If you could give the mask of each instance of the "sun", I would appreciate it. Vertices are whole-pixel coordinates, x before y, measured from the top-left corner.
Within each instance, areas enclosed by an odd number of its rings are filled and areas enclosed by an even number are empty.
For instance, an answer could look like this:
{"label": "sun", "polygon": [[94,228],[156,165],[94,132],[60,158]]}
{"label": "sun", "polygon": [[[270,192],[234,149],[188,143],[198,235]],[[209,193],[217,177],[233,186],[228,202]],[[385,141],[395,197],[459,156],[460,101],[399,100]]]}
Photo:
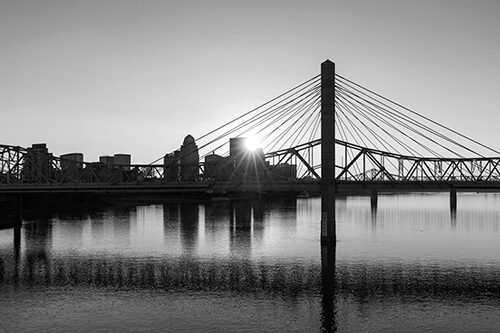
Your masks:
{"label": "sun", "polygon": [[259,148],[260,144],[259,140],[254,136],[251,136],[246,138],[245,143],[246,149],[250,151],[253,151]]}

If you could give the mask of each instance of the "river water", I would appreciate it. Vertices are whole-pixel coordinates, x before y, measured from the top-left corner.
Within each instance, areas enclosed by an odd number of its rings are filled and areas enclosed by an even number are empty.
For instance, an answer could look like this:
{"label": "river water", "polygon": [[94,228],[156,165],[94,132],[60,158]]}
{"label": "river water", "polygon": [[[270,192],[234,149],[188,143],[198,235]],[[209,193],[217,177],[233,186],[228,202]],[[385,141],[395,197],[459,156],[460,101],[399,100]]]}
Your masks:
{"label": "river water", "polygon": [[0,230],[0,332],[319,332],[498,332],[500,328],[500,194],[458,194],[458,212],[450,213],[448,194],[414,194],[380,195],[377,209],[372,209],[368,197],[337,198],[337,246],[322,247],[319,241],[320,202],[319,198],[306,198],[259,201],[214,202],[209,204],[181,204],[123,205],[35,214],[26,218],[15,242],[13,228]]}

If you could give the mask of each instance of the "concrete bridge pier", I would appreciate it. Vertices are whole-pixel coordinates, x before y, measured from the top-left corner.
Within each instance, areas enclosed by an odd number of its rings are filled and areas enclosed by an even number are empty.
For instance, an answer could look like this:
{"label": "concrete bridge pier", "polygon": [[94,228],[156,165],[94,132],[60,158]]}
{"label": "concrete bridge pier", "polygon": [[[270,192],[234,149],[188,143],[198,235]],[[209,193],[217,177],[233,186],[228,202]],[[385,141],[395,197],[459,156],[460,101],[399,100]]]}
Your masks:
{"label": "concrete bridge pier", "polygon": [[452,213],[456,213],[457,207],[457,192],[456,188],[451,188],[450,191],[450,209]]}
{"label": "concrete bridge pier", "polygon": [[20,247],[21,238],[22,216],[22,195],[18,194],[15,199],[14,216],[14,248],[16,256],[18,256]]}

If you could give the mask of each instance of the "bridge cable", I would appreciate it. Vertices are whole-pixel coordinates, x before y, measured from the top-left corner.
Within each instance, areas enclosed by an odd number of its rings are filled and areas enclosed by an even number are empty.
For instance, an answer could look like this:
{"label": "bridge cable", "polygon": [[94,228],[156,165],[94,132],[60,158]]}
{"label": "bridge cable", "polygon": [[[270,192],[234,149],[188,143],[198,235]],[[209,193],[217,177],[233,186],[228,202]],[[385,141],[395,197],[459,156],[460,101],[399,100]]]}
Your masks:
{"label": "bridge cable", "polygon": [[[352,105],[361,115],[369,121],[373,123],[374,125],[385,133],[390,137],[396,142],[400,144],[403,148],[407,149],[411,153],[416,153],[421,156],[421,155],[414,151],[408,145],[404,144],[398,139],[393,135],[382,127],[372,119],[365,114],[354,104],[350,100],[345,99],[348,103]],[[412,138],[398,128],[388,122],[380,117],[380,115],[375,113],[376,114],[371,114],[391,128],[404,135],[404,136],[409,138],[416,143],[422,147],[427,150],[432,154],[439,155],[438,153]],[[343,98],[346,98],[346,96],[341,90],[340,92]]]}
{"label": "bridge cable", "polygon": [[[346,109],[347,113],[348,112],[355,117],[355,119],[359,121],[371,134],[372,132],[372,134],[376,140],[380,142],[382,139],[386,144],[391,145],[383,139],[378,136],[374,134],[373,135],[373,130],[372,130],[357,117],[356,114],[353,113],[347,105],[344,105]],[[372,146],[376,147],[376,145],[371,141],[367,135],[365,135],[365,138],[369,141]],[[392,161],[392,159],[389,159],[389,162],[395,169],[396,167]],[[339,99],[339,106],[341,102],[343,104],[344,104],[342,100],[343,99]],[[381,142],[381,143],[385,148],[387,150],[384,143]],[[360,132],[362,132],[361,129]]]}
{"label": "bridge cable", "polygon": [[[296,122],[301,120],[306,114],[307,116],[307,112],[303,112],[302,114],[297,121],[293,122],[280,134],[281,138],[273,143],[271,143],[270,142],[271,146],[265,146],[271,150],[275,150],[273,149],[279,150],[283,148],[285,144],[289,141],[290,137],[276,149],[275,147],[281,142],[282,142],[284,137],[288,134],[293,127],[296,126]],[[304,110],[303,109],[302,107],[301,109],[299,109],[293,114],[279,125],[277,128],[281,128],[283,126],[292,119],[299,113]],[[315,103],[319,103],[319,97],[317,97]],[[307,108],[309,109],[312,107],[311,105]],[[272,131],[270,134],[274,134]],[[311,116],[310,114],[309,117]]]}
{"label": "bridge cable", "polygon": [[[339,99],[339,102],[343,104],[348,112],[356,118],[373,136],[384,148],[387,152],[388,151],[390,150],[386,147],[389,146],[393,149],[396,150],[393,146],[382,137],[378,135],[369,127],[356,116],[349,106],[344,104],[344,100],[343,102],[342,99]],[[396,167],[391,159],[389,159],[389,162],[395,169]],[[374,146],[375,146],[371,140],[370,139],[370,143]]]}
{"label": "bridge cable", "polygon": [[[419,153],[411,148],[411,147],[400,140],[382,127],[375,123],[372,119],[368,118],[369,121],[373,123],[377,126],[388,136],[404,149],[406,149],[411,154],[415,154],[419,155]],[[340,92],[339,97],[337,98],[344,100],[344,102],[350,105],[366,118],[366,115],[361,112],[360,111],[357,105],[354,104],[349,101],[343,96],[343,92]],[[396,152],[398,150],[396,149],[390,145]],[[384,140],[388,145],[389,143],[388,142]],[[366,126],[364,122],[362,123]]]}
{"label": "bridge cable", "polygon": [[209,132],[197,138],[196,140],[200,140],[217,131],[222,128],[227,126],[232,123],[243,118],[248,115],[265,106],[283,97],[297,89],[300,88],[305,85],[312,81],[316,80],[321,76],[319,75],[316,76],[294,87],[272,99],[247,112],[244,114],[228,122]]}
{"label": "bridge cable", "polygon": [[[417,122],[410,118],[407,119],[399,116],[383,108],[378,105],[372,103],[354,93],[350,92],[350,95],[355,95],[353,96],[359,97],[362,101],[357,101],[361,105],[373,111],[373,115],[380,119],[380,114],[373,109],[373,107],[378,108],[378,110],[388,114],[386,117],[390,120],[395,122],[403,126],[424,137],[428,140],[460,157],[464,157],[456,152],[450,150],[446,147],[440,144],[426,136],[419,131],[412,128],[407,125],[402,123],[401,121],[404,120],[416,125],[421,128],[449,142],[459,146],[466,150],[468,150],[476,155],[478,155],[476,152],[471,150],[457,142],[439,133],[423,124]],[[362,102],[363,100],[372,106],[372,107],[368,106]],[[395,117],[399,118],[400,120],[393,118]],[[403,116],[407,117],[406,115]]]}
{"label": "bridge cable", "polygon": [[[262,120],[256,124],[260,125],[269,120],[279,115],[295,107],[302,102],[312,94],[313,94],[316,88],[315,87],[300,95],[301,99],[297,100],[295,99],[287,102],[276,109],[272,110],[265,114],[263,119],[260,119],[264,116],[255,117],[250,121],[239,125],[229,130],[207,143],[198,148],[201,149],[221,139],[226,137],[231,134],[258,120]],[[248,129],[237,135],[239,136],[248,131]],[[290,105],[289,104],[295,101],[295,103]],[[222,145],[226,144],[228,142],[224,142]],[[258,115],[262,115],[262,113]]]}
{"label": "bridge cable", "polygon": [[[317,84],[319,80],[320,75],[318,75],[294,87],[274,98],[264,103],[242,115],[234,119],[203,135],[196,139],[198,141],[216,132],[234,122],[240,120],[254,112],[276,101],[278,101],[274,106],[282,102],[288,98],[292,97],[301,91],[312,85]],[[168,153],[148,164],[153,164],[159,161],[165,157]],[[283,100],[279,101],[281,98],[285,98]]]}
{"label": "bridge cable", "polygon": [[[271,120],[271,124],[282,118],[288,114],[284,113],[300,104],[299,109],[308,101],[304,102],[306,99],[310,100],[310,96],[314,96],[316,93],[316,86],[308,91],[306,96],[303,96],[300,100],[289,106],[273,114],[266,118],[262,119],[251,126],[243,130],[244,131],[237,135],[239,136],[252,130],[256,127],[261,125],[265,122]],[[201,147],[202,148],[226,136],[231,133],[243,128],[247,125],[255,121],[255,118],[254,121],[245,124],[241,124],[234,129],[228,131],[222,135]],[[269,124],[261,128],[260,132],[269,127]],[[228,143],[224,141],[220,146],[215,149],[218,149]],[[273,134],[272,130],[269,134]],[[291,103],[289,101],[287,104]],[[305,94],[305,93],[300,96]]]}
{"label": "bridge cable", "polygon": [[[388,142],[383,138],[375,133],[371,128],[367,126],[364,122],[360,121],[361,123],[372,135],[384,148],[386,151],[390,151],[390,149],[397,151],[398,150],[394,147]],[[339,95],[339,102],[352,114],[353,114],[352,109],[347,105],[349,101],[344,101]],[[389,149],[387,146],[391,147]]]}
{"label": "bridge cable", "polygon": [[346,81],[356,86],[365,90],[378,97],[399,107],[409,112],[430,122],[455,134],[476,144],[480,146],[497,154],[500,154],[500,152],[473,139],[454,130],[431,119],[412,110],[404,106],[385,97],[350,80],[342,76],[337,74],[337,76]]}
{"label": "bridge cable", "polygon": [[[384,122],[388,126],[397,131],[403,135],[416,143],[433,154],[437,156],[441,156],[431,148],[418,141],[414,138],[410,136],[397,127],[393,125],[382,119],[378,113],[372,112],[371,114],[378,119]],[[406,124],[396,120],[392,120],[413,132],[421,136],[440,147],[456,155],[460,155],[447,147],[443,145],[419,131],[412,127]],[[369,106],[359,101],[356,101],[366,108],[372,110]],[[352,95],[356,96],[356,94],[345,94],[346,97],[352,99]],[[370,120],[367,116],[366,118]],[[378,126],[375,122],[374,124]]]}
{"label": "bridge cable", "polygon": [[[299,107],[284,121],[279,125],[274,127],[268,127],[270,128],[269,133],[263,136],[261,141],[264,143],[265,141],[271,137],[271,135],[276,134],[276,129],[283,126],[285,124],[290,121],[296,116],[301,113],[305,108],[309,109],[312,101],[318,98],[318,91],[315,91],[314,93],[308,101],[304,103]],[[269,128],[261,128],[260,130],[256,132],[256,134],[260,134],[260,133]],[[287,134],[282,132],[279,134],[282,138],[283,137]],[[271,142],[263,147],[264,148],[268,148],[270,143],[272,145],[272,142]],[[302,114],[304,115],[308,112],[307,110]],[[278,118],[273,124],[274,125],[278,120]],[[281,117],[280,120],[285,117]],[[296,123],[298,120],[294,122]]]}
{"label": "bridge cable", "polygon": [[[348,138],[346,132],[345,134],[344,126],[342,118],[338,115],[337,111],[335,111],[336,116],[336,120],[338,121],[339,126],[338,126],[341,139],[345,142],[348,142]],[[351,148],[347,149],[346,149],[348,157],[351,161],[354,159],[354,153],[353,153]],[[355,173],[361,173],[356,162],[353,166],[355,170]],[[347,166],[346,164],[345,167]]]}

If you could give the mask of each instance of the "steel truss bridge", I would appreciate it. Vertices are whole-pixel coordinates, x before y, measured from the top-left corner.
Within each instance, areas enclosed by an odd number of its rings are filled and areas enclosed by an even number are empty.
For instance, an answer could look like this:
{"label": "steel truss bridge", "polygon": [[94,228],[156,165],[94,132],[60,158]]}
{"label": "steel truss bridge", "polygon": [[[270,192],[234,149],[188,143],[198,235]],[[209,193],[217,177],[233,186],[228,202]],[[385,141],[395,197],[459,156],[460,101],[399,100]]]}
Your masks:
{"label": "steel truss bridge", "polygon": [[[96,163],[78,162],[71,164],[59,157],[49,154],[35,155],[26,148],[9,145],[0,145],[0,193],[49,192],[155,192],[168,193],[191,192],[215,193],[240,192],[320,192],[324,190],[323,184],[335,182],[335,191],[409,191],[454,189],[479,191],[500,189],[500,152],[423,115],[401,105],[363,86],[335,73],[335,65],[327,60],[322,66],[322,73],[296,86],[282,94],[197,138],[199,162],[195,168],[199,170],[195,178],[171,180],[167,177],[168,167],[163,162],[164,154],[150,164],[115,165],[111,167]],[[262,151],[248,151],[248,156],[237,161],[232,159],[228,147],[229,138],[236,137],[258,138]],[[235,176],[234,172],[224,179],[208,173],[206,157],[215,154],[237,169],[243,169],[245,173]],[[293,166],[294,177],[281,177],[272,170]],[[186,159],[190,156],[180,156],[179,160]],[[326,110],[332,111],[330,119]],[[260,155],[266,164],[262,165]]]}

